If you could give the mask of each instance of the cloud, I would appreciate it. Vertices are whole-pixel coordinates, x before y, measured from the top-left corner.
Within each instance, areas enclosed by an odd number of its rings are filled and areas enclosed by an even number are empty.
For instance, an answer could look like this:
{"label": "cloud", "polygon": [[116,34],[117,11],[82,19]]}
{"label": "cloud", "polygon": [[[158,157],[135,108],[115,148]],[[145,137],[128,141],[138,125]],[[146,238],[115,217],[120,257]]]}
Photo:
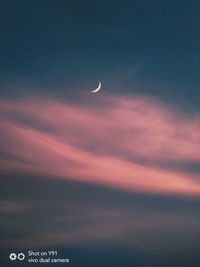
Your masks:
{"label": "cloud", "polygon": [[18,202],[14,201],[0,201],[0,213],[18,213],[27,209],[28,207],[23,203]]}
{"label": "cloud", "polygon": [[135,96],[127,97],[112,96],[100,97],[89,104],[84,101],[82,103],[64,100],[60,101],[52,98],[39,98],[33,97],[14,100],[1,100],[0,105],[1,116],[0,120],[1,124],[1,171],[5,173],[19,171],[37,174],[50,175],[58,177],[90,182],[137,192],[148,192],[168,194],[200,195],[199,169],[192,166],[200,164],[200,130],[199,115],[192,117],[186,116],[166,105],[153,99]]}
{"label": "cloud", "polygon": [[64,179],[57,179],[39,176],[29,176],[27,180],[27,175],[8,175],[1,179],[1,188],[5,192],[7,192],[6,201],[10,205],[16,204],[26,208],[20,209],[16,212],[4,211],[0,210],[1,215],[0,230],[2,242],[0,246],[6,248],[36,249],[37,248],[57,246],[80,247],[91,247],[103,244],[105,246],[115,244],[127,251],[140,251],[151,253],[165,253],[166,249],[168,254],[180,253],[192,251],[199,246],[199,227],[200,223],[199,212],[199,198],[189,197],[166,196],[151,194],[140,194],[88,183],[75,181]]}

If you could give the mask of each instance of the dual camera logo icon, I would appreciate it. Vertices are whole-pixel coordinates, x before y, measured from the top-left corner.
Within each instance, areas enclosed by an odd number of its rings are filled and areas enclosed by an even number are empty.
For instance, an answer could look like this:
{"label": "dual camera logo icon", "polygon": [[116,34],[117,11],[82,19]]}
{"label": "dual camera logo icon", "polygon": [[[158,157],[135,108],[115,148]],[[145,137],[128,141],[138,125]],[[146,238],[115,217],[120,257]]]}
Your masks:
{"label": "dual camera logo icon", "polygon": [[13,261],[17,259],[21,261],[25,259],[25,255],[22,253],[17,253],[19,254],[14,253],[10,253],[9,257],[11,261],[12,260]]}

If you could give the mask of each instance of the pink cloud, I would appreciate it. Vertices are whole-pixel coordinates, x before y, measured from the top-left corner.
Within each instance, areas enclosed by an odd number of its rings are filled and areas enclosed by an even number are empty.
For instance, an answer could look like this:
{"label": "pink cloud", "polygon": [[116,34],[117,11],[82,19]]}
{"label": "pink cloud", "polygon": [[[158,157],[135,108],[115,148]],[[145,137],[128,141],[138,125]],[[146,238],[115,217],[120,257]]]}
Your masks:
{"label": "pink cloud", "polygon": [[0,148],[3,153],[0,159],[0,168],[1,172],[25,171],[65,178],[92,182],[121,188],[133,191],[174,194],[200,195],[200,181],[198,181],[198,173],[186,172],[180,168],[176,171],[171,165],[176,163],[180,165],[193,162],[200,163],[200,129],[199,116],[190,118],[173,110],[165,105],[152,99],[137,97],[116,97],[112,96],[106,97],[100,97],[100,104],[95,101],[89,105],[51,99],[38,99],[33,97],[22,100],[0,101],[1,144]]}
{"label": "pink cloud", "polygon": [[0,201],[0,212],[7,213],[16,213],[24,211],[27,209],[28,205],[26,205],[22,202],[10,201]]}

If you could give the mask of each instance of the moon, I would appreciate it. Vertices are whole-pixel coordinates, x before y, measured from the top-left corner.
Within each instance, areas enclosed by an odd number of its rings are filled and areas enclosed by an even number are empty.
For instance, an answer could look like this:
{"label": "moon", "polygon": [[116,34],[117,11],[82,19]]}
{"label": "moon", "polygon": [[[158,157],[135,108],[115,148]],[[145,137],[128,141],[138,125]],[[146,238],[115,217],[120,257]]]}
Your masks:
{"label": "moon", "polygon": [[90,92],[94,93],[98,92],[101,88],[101,82],[99,81],[98,87],[92,91]]}

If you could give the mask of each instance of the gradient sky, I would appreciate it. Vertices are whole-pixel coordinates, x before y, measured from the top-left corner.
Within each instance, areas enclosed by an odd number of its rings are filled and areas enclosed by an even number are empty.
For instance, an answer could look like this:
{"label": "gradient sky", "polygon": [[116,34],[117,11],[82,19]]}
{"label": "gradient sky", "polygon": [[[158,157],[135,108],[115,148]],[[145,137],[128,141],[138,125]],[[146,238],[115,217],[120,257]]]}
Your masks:
{"label": "gradient sky", "polygon": [[[71,260],[70,266],[113,266],[136,267],[199,266],[200,202],[200,82],[199,74],[200,64],[200,22],[198,1],[63,1],[10,1],[0,2],[0,170],[1,178],[0,182],[1,248],[0,253],[6,267],[11,265],[8,259],[10,251],[44,250],[48,248],[55,249]],[[103,89],[95,95],[89,92],[96,88],[100,79]]]}

